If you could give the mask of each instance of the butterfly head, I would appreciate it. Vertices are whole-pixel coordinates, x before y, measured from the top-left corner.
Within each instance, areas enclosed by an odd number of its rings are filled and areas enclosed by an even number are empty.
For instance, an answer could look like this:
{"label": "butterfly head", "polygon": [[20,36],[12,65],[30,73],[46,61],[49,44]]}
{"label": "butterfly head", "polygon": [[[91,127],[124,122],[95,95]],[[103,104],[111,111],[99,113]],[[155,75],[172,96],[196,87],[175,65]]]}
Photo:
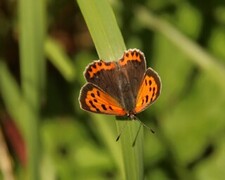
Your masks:
{"label": "butterfly head", "polygon": [[131,120],[136,120],[137,118],[135,113],[131,111],[129,112],[128,112],[126,116]]}

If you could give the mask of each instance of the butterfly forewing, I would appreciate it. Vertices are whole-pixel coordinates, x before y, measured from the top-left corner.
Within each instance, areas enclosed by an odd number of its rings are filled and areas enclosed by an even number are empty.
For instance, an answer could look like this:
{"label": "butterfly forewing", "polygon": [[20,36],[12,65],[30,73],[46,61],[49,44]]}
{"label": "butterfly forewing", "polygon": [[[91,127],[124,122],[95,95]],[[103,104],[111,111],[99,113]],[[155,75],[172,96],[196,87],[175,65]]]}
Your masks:
{"label": "butterfly forewing", "polygon": [[96,113],[108,114],[112,115],[121,116],[127,115],[125,111],[117,101],[98,87],[91,83],[88,83],[84,85],[81,91],[80,98],[79,96],[80,104],[81,108],[88,111]]}
{"label": "butterfly forewing", "polygon": [[88,82],[93,84],[101,89],[119,102],[120,100],[120,88],[119,90],[120,75],[119,77],[120,72],[118,72],[118,67],[116,63],[114,62],[106,62],[101,60],[97,60],[90,64],[88,66],[86,69],[84,74],[87,81]]}
{"label": "butterfly forewing", "polygon": [[149,68],[148,68],[144,76],[144,78],[140,87],[138,93],[136,101],[136,106],[134,110],[136,114],[144,110],[150,105],[159,97],[161,89],[161,83],[160,78],[156,72],[153,69]]}
{"label": "butterfly forewing", "polygon": [[137,95],[140,85],[141,82],[143,78],[144,74],[146,70],[146,61],[143,53],[137,49],[130,49],[127,51],[125,51],[123,57],[119,60],[119,64],[122,72],[123,72],[128,75],[127,76],[130,86],[130,88],[133,94],[133,96]]}

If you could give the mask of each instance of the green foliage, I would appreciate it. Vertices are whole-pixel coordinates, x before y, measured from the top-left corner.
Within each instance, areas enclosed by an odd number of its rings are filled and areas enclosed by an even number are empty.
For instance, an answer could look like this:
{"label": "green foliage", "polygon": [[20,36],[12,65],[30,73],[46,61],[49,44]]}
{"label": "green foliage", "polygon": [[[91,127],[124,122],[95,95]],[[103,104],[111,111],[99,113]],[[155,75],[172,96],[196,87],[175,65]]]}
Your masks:
{"label": "green foliage", "polygon": [[[12,149],[11,153],[16,167],[13,171],[15,179],[25,179],[27,171],[32,179],[37,179],[39,167],[41,179],[120,179],[129,173],[136,180],[142,176],[135,178],[135,173],[140,175],[143,170],[145,179],[157,180],[180,179],[196,179],[201,180],[224,179],[225,175],[225,143],[225,115],[224,111],[225,103],[225,88],[224,45],[225,33],[224,29],[225,19],[225,2],[204,1],[204,4],[198,2],[153,0],[139,1],[111,1],[111,8],[106,0],[70,1],[48,1],[48,14],[46,17],[44,8],[47,4],[44,0],[31,11],[28,1],[23,0],[23,5],[18,12],[18,16],[23,17],[23,21],[16,22],[17,18],[13,4],[7,1],[7,13],[1,9],[0,18],[1,27],[0,34],[0,117],[1,129],[4,133],[5,139]],[[94,115],[80,110],[78,101],[79,91],[85,82],[83,72],[87,64],[96,59],[117,60],[125,49],[124,40],[127,48],[138,48],[144,52],[149,66],[153,67],[161,76],[162,84],[162,93],[157,102],[139,116],[142,121],[153,129],[157,133],[153,134],[144,129],[140,136],[140,143],[132,150],[132,143],[139,123],[133,122],[128,122],[128,126],[122,134],[119,142],[115,141],[119,131],[123,126],[124,122],[118,122],[118,127],[115,126],[115,117],[100,115]],[[12,140],[7,134],[8,127],[4,122],[9,120],[15,122],[28,147],[28,169],[23,166]],[[19,58],[15,51],[17,41],[19,41],[20,55],[19,63],[14,60]],[[49,62],[45,71],[44,53]],[[5,176],[5,170],[0,166],[1,178]],[[7,162],[7,156],[3,161],[0,157],[0,165]],[[45,28],[49,30],[46,38],[44,38]],[[121,161],[125,159],[125,169]],[[6,118],[5,114],[9,114],[11,118]],[[142,142],[144,154],[141,154]],[[19,24],[20,33],[16,32]],[[123,149],[121,154],[120,143]],[[90,42],[92,37],[94,45]],[[21,79],[18,72],[20,68]],[[131,124],[136,124],[134,129]],[[116,21],[119,21],[119,29]],[[135,148],[139,148],[137,153]]]}

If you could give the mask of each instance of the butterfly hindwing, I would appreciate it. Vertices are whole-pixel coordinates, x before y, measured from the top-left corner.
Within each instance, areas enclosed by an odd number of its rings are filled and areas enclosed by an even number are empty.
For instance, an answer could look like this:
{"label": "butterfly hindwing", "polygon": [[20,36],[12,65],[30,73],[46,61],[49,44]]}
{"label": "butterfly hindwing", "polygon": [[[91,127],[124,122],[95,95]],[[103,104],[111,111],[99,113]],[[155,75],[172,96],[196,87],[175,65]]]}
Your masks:
{"label": "butterfly hindwing", "polygon": [[136,100],[136,106],[134,110],[135,113],[138,113],[144,110],[150,105],[159,97],[161,89],[161,83],[160,78],[156,72],[153,69],[149,68],[148,68],[145,73],[144,78],[138,92]]}
{"label": "butterfly hindwing", "polygon": [[126,112],[116,100],[108,94],[95,85],[91,83],[87,83],[82,87],[79,99],[81,108],[87,111],[93,112],[96,113],[108,114],[111,115],[122,116],[126,115]]}

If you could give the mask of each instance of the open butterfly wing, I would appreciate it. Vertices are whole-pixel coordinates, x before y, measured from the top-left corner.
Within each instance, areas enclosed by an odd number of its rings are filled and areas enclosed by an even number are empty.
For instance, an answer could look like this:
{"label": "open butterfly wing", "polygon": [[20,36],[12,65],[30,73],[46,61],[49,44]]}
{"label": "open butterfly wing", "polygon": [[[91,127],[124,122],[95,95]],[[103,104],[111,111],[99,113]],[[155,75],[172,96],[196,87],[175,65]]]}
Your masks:
{"label": "open butterfly wing", "polygon": [[146,61],[143,53],[137,49],[130,49],[126,51],[125,51],[122,58],[120,59],[118,63],[119,63],[121,71],[128,76],[127,77],[128,81],[131,88],[131,90],[133,93],[133,95],[137,95],[140,85],[141,82],[146,71]]}
{"label": "open butterfly wing", "polygon": [[146,71],[145,75],[139,90],[138,93],[136,100],[136,105],[134,111],[136,113],[138,113],[144,110],[150,105],[159,97],[161,89],[161,83],[160,78],[156,72],[153,69],[149,68]]}
{"label": "open butterfly wing", "polygon": [[108,114],[111,115],[122,116],[126,115],[126,112],[116,100],[108,94],[93,84],[91,83],[87,83],[82,87],[79,99],[81,108],[87,111],[93,112],[96,113]]}

